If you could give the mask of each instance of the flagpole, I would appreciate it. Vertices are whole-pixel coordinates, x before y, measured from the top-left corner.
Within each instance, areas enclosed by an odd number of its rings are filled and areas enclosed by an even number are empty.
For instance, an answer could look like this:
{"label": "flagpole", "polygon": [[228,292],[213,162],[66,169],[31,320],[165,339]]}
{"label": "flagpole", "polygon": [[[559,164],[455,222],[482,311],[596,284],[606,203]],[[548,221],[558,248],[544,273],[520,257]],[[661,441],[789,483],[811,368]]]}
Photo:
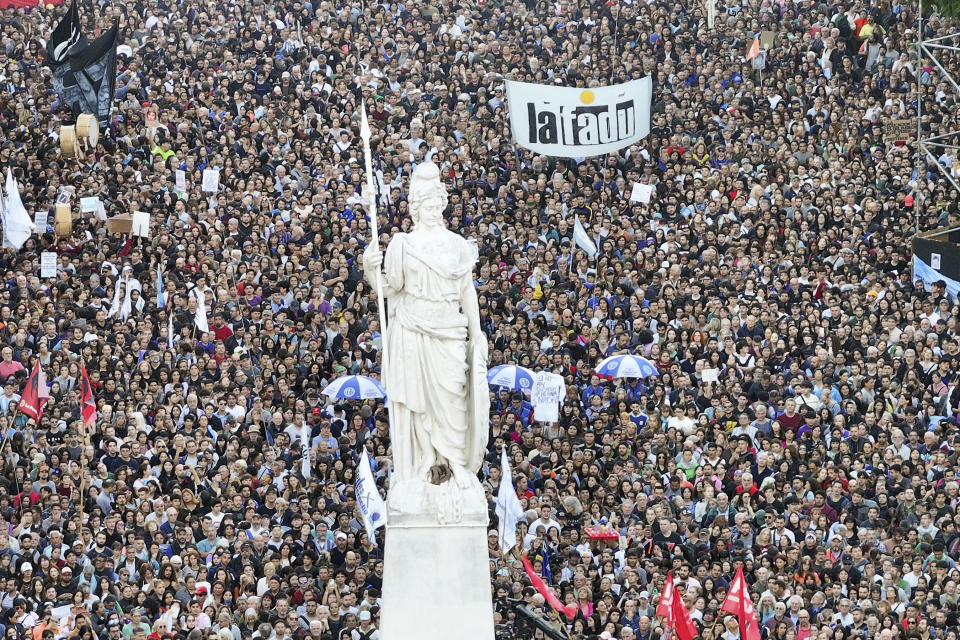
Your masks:
{"label": "flagpole", "polygon": [[[10,432],[13,428],[20,411],[19,403],[13,415],[10,422],[7,427],[7,436],[0,447],[0,456],[3,452],[3,447],[10,438]],[[21,493],[22,489],[20,486],[16,486],[17,493],[21,494],[19,506],[20,509],[21,519],[24,511],[24,497]],[[15,483],[19,484],[16,478],[16,471],[14,467],[13,474]]]}
{"label": "flagpole", "polygon": [[[368,197],[368,207],[371,223],[371,245],[375,251],[379,251],[379,237],[376,200],[372,167],[372,156],[370,146],[371,130],[369,125],[365,108],[365,102],[361,100],[361,126],[360,133],[364,148],[364,162],[367,179]],[[382,364],[385,364],[387,355],[386,344],[387,340],[386,333],[387,328],[382,281],[381,268],[377,267],[375,275],[376,291],[378,306],[378,315],[380,323]]]}
{"label": "flagpole", "polygon": [[[19,413],[19,404],[6,427],[4,439],[0,445],[0,457],[2,457],[8,441],[11,439],[11,431],[13,428],[16,418]],[[12,470],[15,483],[17,483],[16,474],[16,464]],[[21,496],[20,503],[20,510],[22,515],[23,509],[23,496]],[[19,488],[17,488],[17,493],[20,493]],[[11,454],[11,462],[13,461],[13,457]]]}
{"label": "flagpole", "polygon": [[91,445],[90,440],[89,429],[84,418],[81,410],[81,419],[83,434],[83,449],[79,458],[80,472],[81,473],[80,486],[79,506],[78,509],[80,517],[80,523],[77,531],[82,534],[83,521],[85,510],[85,497],[87,474],[86,465],[84,463],[87,447]]}
{"label": "flagpole", "polygon": [[10,431],[13,427],[15,420],[19,413],[19,404],[10,421],[7,425],[5,432],[5,436],[2,443],[0,443],[0,456],[2,456],[8,440],[10,439],[9,436]]}

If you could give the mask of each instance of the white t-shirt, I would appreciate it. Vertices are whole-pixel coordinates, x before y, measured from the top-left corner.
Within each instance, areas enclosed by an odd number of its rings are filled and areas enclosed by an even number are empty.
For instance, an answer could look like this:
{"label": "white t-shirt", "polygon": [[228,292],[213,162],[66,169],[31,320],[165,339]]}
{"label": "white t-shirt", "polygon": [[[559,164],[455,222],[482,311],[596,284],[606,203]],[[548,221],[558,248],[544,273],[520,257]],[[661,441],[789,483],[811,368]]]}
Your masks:
{"label": "white t-shirt", "polygon": [[534,411],[534,419],[542,422],[553,423],[559,421],[559,409],[563,402],[566,389],[565,382],[562,376],[548,372],[542,371],[536,374],[531,392],[531,401]]}

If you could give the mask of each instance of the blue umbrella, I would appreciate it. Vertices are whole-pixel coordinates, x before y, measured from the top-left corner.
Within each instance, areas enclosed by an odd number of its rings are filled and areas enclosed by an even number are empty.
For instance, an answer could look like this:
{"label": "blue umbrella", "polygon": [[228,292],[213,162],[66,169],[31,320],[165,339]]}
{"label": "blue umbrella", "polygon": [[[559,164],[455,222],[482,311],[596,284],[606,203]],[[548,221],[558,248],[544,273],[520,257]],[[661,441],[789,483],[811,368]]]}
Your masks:
{"label": "blue umbrella", "polygon": [[654,377],[661,374],[653,363],[642,357],[628,354],[608,357],[598,365],[596,371],[598,375],[616,378],[641,378]]}
{"label": "blue umbrella", "polygon": [[369,377],[356,375],[337,378],[323,389],[322,393],[333,398],[353,400],[385,397],[386,393],[384,387],[377,381]]}
{"label": "blue umbrella", "polygon": [[508,388],[514,390],[529,391],[534,386],[533,371],[516,365],[500,365],[487,371],[487,377],[489,385]]}

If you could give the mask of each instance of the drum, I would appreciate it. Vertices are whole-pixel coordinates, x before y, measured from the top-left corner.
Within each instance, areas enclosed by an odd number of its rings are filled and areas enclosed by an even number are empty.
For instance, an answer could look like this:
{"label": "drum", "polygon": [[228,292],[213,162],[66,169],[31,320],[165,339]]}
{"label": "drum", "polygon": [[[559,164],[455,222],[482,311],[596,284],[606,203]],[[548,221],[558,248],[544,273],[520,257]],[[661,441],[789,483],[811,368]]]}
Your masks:
{"label": "drum", "polygon": [[76,129],[77,137],[87,142],[92,147],[96,147],[99,135],[99,124],[95,116],[90,114],[82,114],[77,118]]}
{"label": "drum", "polygon": [[72,218],[69,204],[65,203],[59,203],[55,206],[54,229],[58,237],[63,238],[69,237],[72,233]]}
{"label": "drum", "polygon": [[61,153],[64,158],[75,158],[79,154],[79,150],[75,127],[72,125],[63,125],[60,129],[60,143]]}

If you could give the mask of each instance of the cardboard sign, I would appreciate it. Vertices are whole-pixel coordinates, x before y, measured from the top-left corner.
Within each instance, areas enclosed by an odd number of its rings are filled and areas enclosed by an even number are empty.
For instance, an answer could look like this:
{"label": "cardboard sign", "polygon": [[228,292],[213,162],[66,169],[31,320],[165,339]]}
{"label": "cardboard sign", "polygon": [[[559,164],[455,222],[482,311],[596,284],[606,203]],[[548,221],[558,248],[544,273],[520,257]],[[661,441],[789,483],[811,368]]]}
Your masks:
{"label": "cardboard sign", "polygon": [[107,219],[107,231],[111,234],[130,234],[132,229],[132,218],[130,214],[121,214]]}
{"label": "cardboard sign", "polygon": [[36,233],[40,235],[44,234],[47,230],[48,212],[47,210],[37,210],[35,213],[34,224]]}
{"label": "cardboard sign", "polygon": [[58,254],[54,252],[42,252],[41,257],[40,274],[41,278],[55,278],[57,274],[57,266]]}
{"label": "cardboard sign", "polygon": [[131,231],[133,235],[144,237],[149,237],[150,214],[142,211],[135,211],[133,214],[131,224]]}
{"label": "cardboard sign", "polygon": [[911,133],[916,131],[916,121],[911,119],[896,119],[888,121],[885,125],[883,137],[885,142],[890,142],[905,141],[909,139]]}
{"label": "cardboard sign", "polygon": [[931,258],[930,262],[931,268],[938,271],[941,269],[942,257],[940,253],[931,253]]}
{"label": "cardboard sign", "polygon": [[184,170],[176,169],[175,174],[176,178],[175,179],[176,189],[179,191],[186,191],[186,179]]}

